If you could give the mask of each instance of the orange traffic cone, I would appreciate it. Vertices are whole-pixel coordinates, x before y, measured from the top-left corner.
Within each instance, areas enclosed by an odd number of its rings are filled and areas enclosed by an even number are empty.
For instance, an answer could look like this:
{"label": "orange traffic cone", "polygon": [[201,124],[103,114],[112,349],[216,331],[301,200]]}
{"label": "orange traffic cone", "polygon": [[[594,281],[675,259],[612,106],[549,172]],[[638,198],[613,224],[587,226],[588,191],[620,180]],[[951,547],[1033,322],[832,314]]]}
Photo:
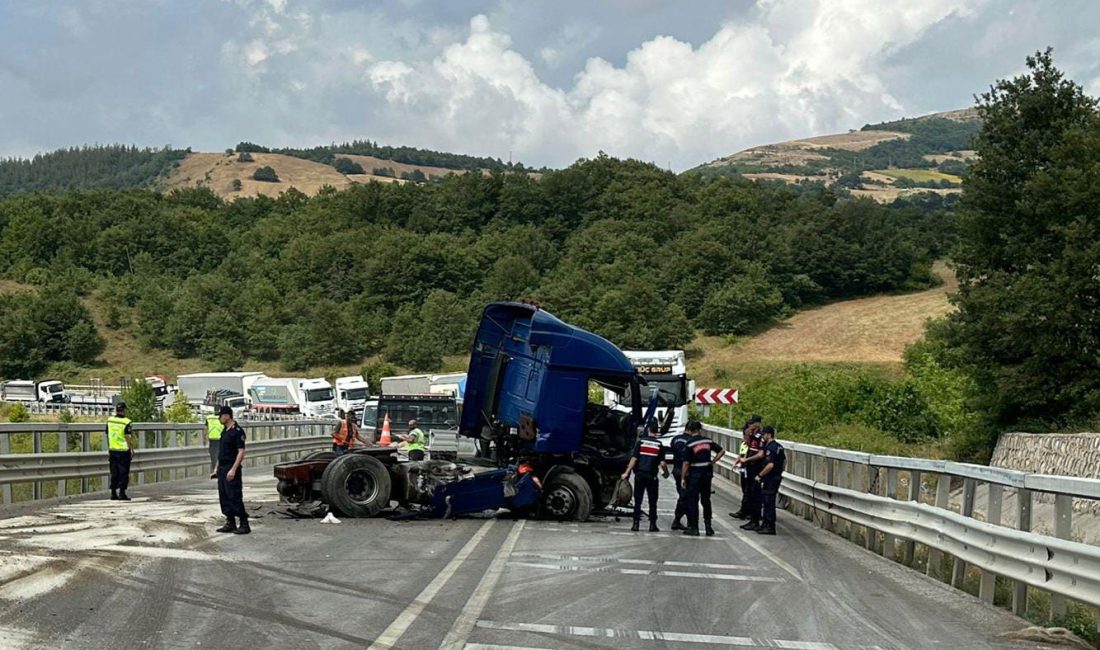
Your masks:
{"label": "orange traffic cone", "polygon": [[392,443],[390,419],[387,412],[384,417],[384,421],[379,441],[380,446],[388,446]]}

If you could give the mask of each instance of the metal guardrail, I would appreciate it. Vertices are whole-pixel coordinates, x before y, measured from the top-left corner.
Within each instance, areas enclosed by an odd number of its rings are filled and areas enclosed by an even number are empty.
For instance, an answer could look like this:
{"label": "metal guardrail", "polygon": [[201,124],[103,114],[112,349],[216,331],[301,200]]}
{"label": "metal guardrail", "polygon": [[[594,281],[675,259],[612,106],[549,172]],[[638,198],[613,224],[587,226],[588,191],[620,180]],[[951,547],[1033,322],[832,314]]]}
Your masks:
{"label": "metal guardrail", "polygon": [[[105,425],[94,423],[22,423],[18,424],[0,424],[0,503],[9,503],[106,489],[108,472]],[[209,470],[209,450],[202,443],[203,424],[134,423],[133,428],[138,445],[130,468],[137,484],[205,475]],[[331,439],[332,421],[298,420],[270,422],[242,422],[248,437],[246,464],[253,465],[260,459],[286,460],[305,452],[323,449]],[[13,453],[13,438],[25,448],[23,453]]]}
{"label": "metal guardrail", "polygon": [[[1065,616],[1067,599],[1100,608],[1100,547],[1071,540],[1073,498],[1100,499],[1100,480],[1073,477],[1031,474],[1013,470],[947,461],[877,455],[783,441],[788,460],[780,493],[790,501],[788,509],[876,552],[962,589],[968,565],[979,571],[978,597],[993,604],[997,577],[1012,581],[1011,609],[1019,616],[1026,615],[1028,587],[1051,593],[1051,618]],[[1034,492],[1054,495],[1053,536],[1033,531],[1032,510]],[[742,435],[738,431],[706,424],[705,430],[727,449],[736,449]],[[1002,525],[1005,490],[1011,490],[1016,498],[1015,527]],[[718,472],[730,480],[737,476],[729,456],[718,464]],[[986,505],[984,513],[974,513],[978,486],[984,486]],[[957,511],[952,509],[952,487],[962,489]]]}

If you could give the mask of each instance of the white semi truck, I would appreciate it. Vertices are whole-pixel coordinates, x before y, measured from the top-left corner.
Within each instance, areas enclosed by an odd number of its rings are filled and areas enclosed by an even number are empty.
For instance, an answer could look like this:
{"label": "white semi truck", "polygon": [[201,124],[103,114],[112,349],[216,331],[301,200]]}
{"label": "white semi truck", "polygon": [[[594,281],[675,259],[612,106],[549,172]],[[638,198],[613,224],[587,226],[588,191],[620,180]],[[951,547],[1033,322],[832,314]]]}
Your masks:
{"label": "white semi truck", "polygon": [[335,382],[336,402],[337,407],[347,412],[361,412],[370,396],[368,382],[361,376],[338,377]]}
{"label": "white semi truck", "polygon": [[314,417],[334,417],[336,408],[335,399],[335,392],[331,384],[325,378],[314,378],[312,379],[298,379],[299,408],[303,415]]}
{"label": "white semi truck", "polygon": [[69,397],[62,382],[57,380],[44,380],[40,381],[24,380],[13,380],[0,383],[0,401],[30,403],[36,402],[43,403],[61,403],[68,402]]}
{"label": "white semi truck", "polygon": [[220,372],[216,373],[197,373],[181,375],[177,377],[178,390],[186,395],[189,403],[194,409],[199,409],[206,400],[208,393],[221,391],[242,396],[248,395],[248,390],[254,382],[265,376],[262,372]]}
{"label": "white semi truck", "polygon": [[[641,408],[645,408],[655,391],[657,395],[657,408],[656,415],[662,427],[662,437],[667,439],[684,431],[688,418],[688,405],[694,400],[695,382],[687,378],[685,353],[681,350],[661,351],[623,351],[636,370],[647,382],[640,387]],[[632,406],[630,394],[604,390],[604,405],[629,414]]]}

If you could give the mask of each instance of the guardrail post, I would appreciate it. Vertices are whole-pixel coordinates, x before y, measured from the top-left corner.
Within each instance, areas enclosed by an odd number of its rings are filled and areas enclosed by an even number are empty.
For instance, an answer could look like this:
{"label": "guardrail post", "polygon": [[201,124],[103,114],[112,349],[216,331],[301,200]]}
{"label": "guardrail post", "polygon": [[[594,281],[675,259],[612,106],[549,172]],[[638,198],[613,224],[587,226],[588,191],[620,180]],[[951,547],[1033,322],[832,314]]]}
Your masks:
{"label": "guardrail post", "polygon": [[[145,449],[147,446],[147,432],[141,430],[137,435],[137,446],[139,451]],[[144,485],[146,481],[146,472],[142,471],[137,473],[137,485]]]}
{"label": "guardrail post", "polygon": [[[921,485],[922,475],[920,471],[916,470],[910,470],[909,475],[908,500],[914,502],[920,502]],[[903,546],[903,562],[908,566],[912,566],[915,558],[915,542],[911,540],[906,540]]]}
{"label": "guardrail post", "polygon": [[[897,496],[899,480],[899,470],[894,467],[887,468],[886,493],[885,497],[896,500]],[[896,560],[896,536],[889,533],[884,533],[884,539],[883,556],[891,560]]]}
{"label": "guardrail post", "polygon": [[[1003,488],[1000,484],[988,483],[986,522],[1000,526],[1002,516]],[[979,597],[984,601],[990,604],[994,602],[996,579],[996,574],[983,569],[981,575],[981,580],[979,590]]]}
{"label": "guardrail post", "polygon": [[[825,483],[829,486],[836,486],[836,460],[829,458],[824,458],[825,470]],[[827,510],[823,519],[823,525],[825,529],[831,532],[834,530],[836,521],[834,516]]]}
{"label": "guardrail post", "polygon": [[[58,431],[58,453],[67,453],[67,434],[64,430]],[[57,481],[57,497],[62,497],[66,495],[66,479],[62,479]]]}
{"label": "guardrail post", "polygon": [[[1056,538],[1067,540],[1071,539],[1072,524],[1073,496],[1059,493],[1055,495],[1054,524],[1054,534]],[[1052,594],[1050,615],[1052,620],[1064,617],[1067,610],[1065,597],[1057,594]]]}
{"label": "guardrail post", "polygon": [[[1031,531],[1032,505],[1032,491],[1020,487],[1017,492],[1017,507],[1018,511],[1017,521],[1019,530],[1027,532]],[[1027,611],[1027,584],[1021,581],[1016,581],[1013,590],[1013,611],[1017,616],[1024,617]]]}
{"label": "guardrail post", "polygon": [[[804,477],[813,482],[815,479],[814,472],[815,458],[812,454],[806,454],[805,456]],[[814,518],[814,506],[808,506],[805,510],[804,515],[804,519],[812,522]]]}
{"label": "guardrail post", "polygon": [[[154,440],[155,448],[159,449],[163,447],[163,431],[157,430],[154,435]],[[162,481],[162,470],[158,469],[154,471],[154,482],[158,482]]]}
{"label": "guardrail post", "polygon": [[[964,478],[962,501],[960,514],[965,517],[973,517],[973,512],[976,488],[976,480],[969,478]],[[966,562],[956,556],[953,563],[952,580],[952,584],[955,588],[962,589],[965,575]]]}
{"label": "guardrail post", "polygon": [[[42,454],[42,448],[41,431],[35,430],[32,435],[32,453],[37,454]],[[33,482],[32,491],[32,500],[38,500],[42,498],[42,482],[37,480]]]}
{"label": "guardrail post", "polygon": [[[0,503],[8,504],[12,504],[12,490],[11,485],[6,483],[0,487]],[[10,445],[10,434],[4,433],[0,433],[0,454],[11,454]]]}
{"label": "guardrail post", "polygon": [[[86,453],[90,451],[90,434],[87,432],[81,432],[81,451]],[[80,479],[81,483],[80,489],[82,494],[90,491],[90,479],[86,477]]]}
{"label": "guardrail post", "polygon": [[[867,470],[867,485],[866,494],[873,494],[877,491],[880,477],[880,469],[876,466],[868,465]],[[872,527],[865,527],[865,545],[868,550],[874,552],[877,545],[878,531]]]}
{"label": "guardrail post", "polygon": [[[174,448],[178,446],[177,432],[174,430],[168,432],[168,448]],[[179,469],[174,468],[169,470],[169,480],[179,480]]]}
{"label": "guardrail post", "polygon": [[[948,510],[950,506],[951,476],[944,474],[938,474],[936,495],[934,504],[936,508]],[[943,563],[944,553],[937,549],[930,549],[929,552],[928,562],[926,568],[926,575],[939,580],[944,580],[943,569]]]}

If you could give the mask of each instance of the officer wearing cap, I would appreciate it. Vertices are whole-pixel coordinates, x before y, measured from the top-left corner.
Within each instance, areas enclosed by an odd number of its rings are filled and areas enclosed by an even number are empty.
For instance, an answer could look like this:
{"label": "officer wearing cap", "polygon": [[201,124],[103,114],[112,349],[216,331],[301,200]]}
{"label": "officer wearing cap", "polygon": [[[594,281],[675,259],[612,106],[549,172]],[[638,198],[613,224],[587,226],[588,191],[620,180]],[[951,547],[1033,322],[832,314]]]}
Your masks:
{"label": "officer wearing cap", "polygon": [[781,444],[775,439],[775,429],[771,426],[765,426],[762,431],[765,445],[764,450],[764,466],[756,477],[756,482],[761,485],[762,505],[762,523],[757,533],[767,535],[776,535],[776,500],[785,466],[785,451]]}
{"label": "officer wearing cap", "polygon": [[683,484],[683,464],[688,456],[688,444],[693,436],[686,430],[671,439],[669,445],[672,457],[672,472],[678,495],[674,516],[674,520],[670,530],[681,530],[685,528],[681,520],[687,513],[686,489]]}
{"label": "officer wearing cap", "polygon": [[131,500],[126,491],[128,487],[130,468],[135,446],[131,422],[126,416],[127,408],[125,402],[118,402],[116,406],[116,414],[108,418],[107,429],[110,478],[110,500]]}
{"label": "officer wearing cap", "polygon": [[688,456],[682,465],[682,484],[686,491],[685,499],[687,503],[688,525],[683,534],[691,536],[699,536],[699,507],[702,502],[704,524],[707,537],[714,535],[711,520],[712,513],[711,500],[713,467],[724,455],[725,451],[719,444],[703,435],[701,422],[691,420],[685,429],[693,435],[688,443]]}
{"label": "officer wearing cap", "polygon": [[249,534],[251,531],[243,500],[242,464],[245,457],[245,432],[234,419],[232,408],[223,405],[219,412],[219,419],[223,427],[219,453],[217,473],[219,500],[222,513],[226,518],[226,523],[216,532],[242,534]]}
{"label": "officer wearing cap", "polygon": [[657,477],[658,469],[662,471],[664,478],[668,477],[669,473],[664,457],[664,446],[658,438],[659,427],[656,419],[651,419],[647,425],[644,436],[638,438],[627,466],[621,477],[625,482],[633,469],[635,476],[633,501],[634,505],[632,531],[639,531],[643,495],[647,496],[649,508],[649,532],[658,532],[657,517],[658,483]]}

